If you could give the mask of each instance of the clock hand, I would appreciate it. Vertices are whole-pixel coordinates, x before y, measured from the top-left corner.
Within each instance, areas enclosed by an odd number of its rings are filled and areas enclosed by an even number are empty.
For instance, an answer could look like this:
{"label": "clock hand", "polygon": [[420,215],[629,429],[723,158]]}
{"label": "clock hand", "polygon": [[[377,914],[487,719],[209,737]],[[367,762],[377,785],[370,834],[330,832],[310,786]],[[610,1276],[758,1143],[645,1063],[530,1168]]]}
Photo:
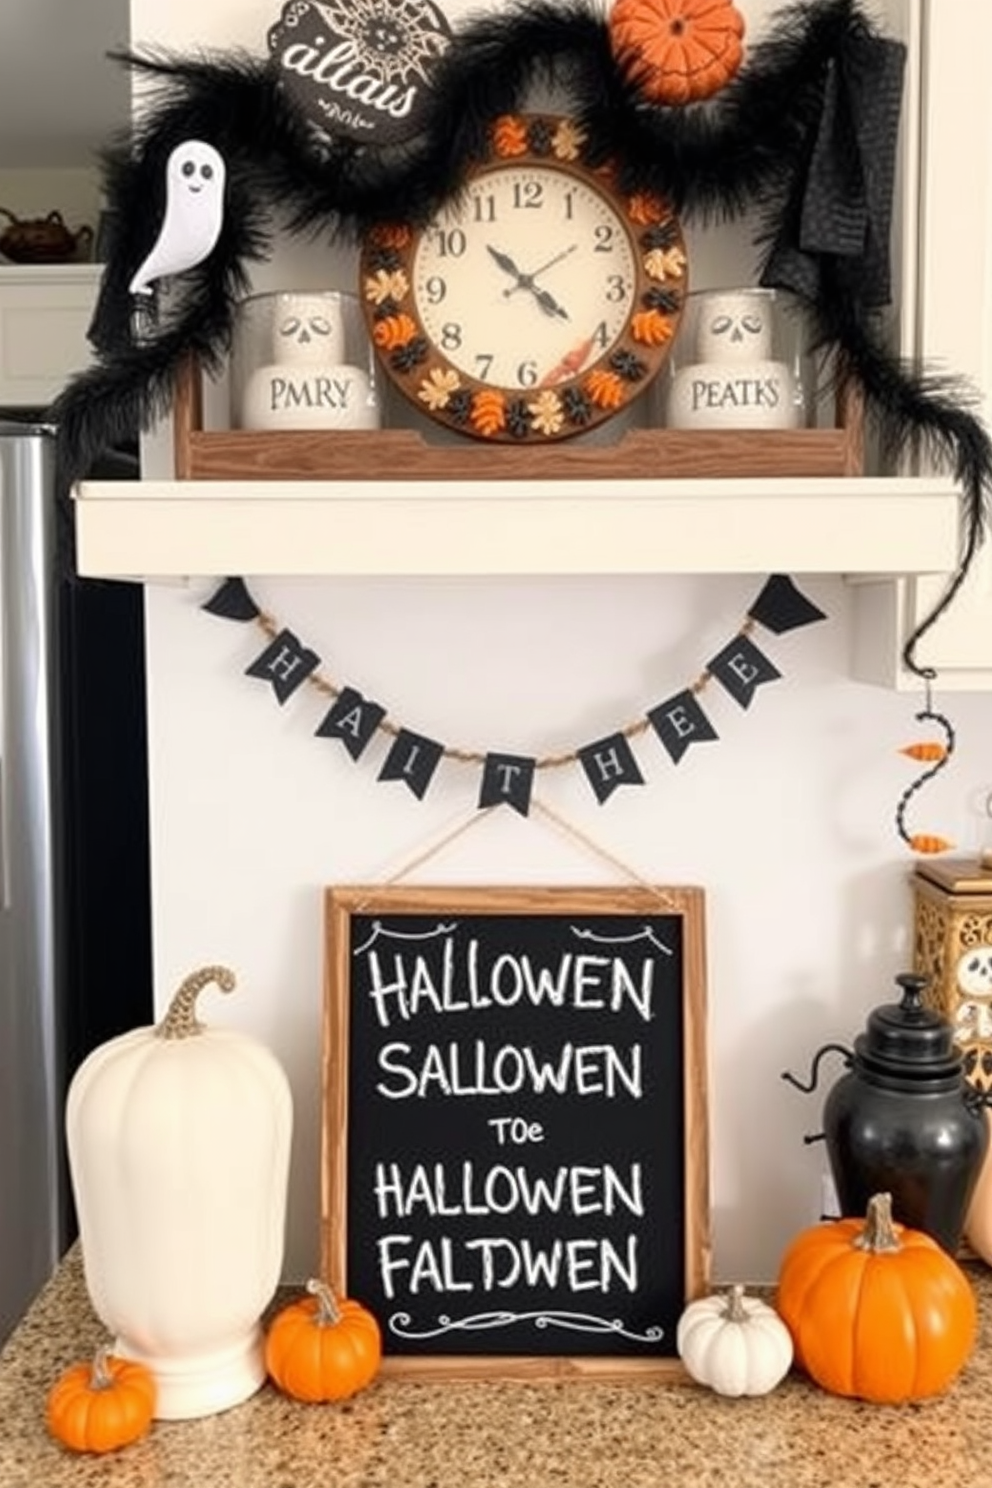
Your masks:
{"label": "clock hand", "polygon": [[521,287],[532,288],[537,278],[577,249],[578,244],[574,243],[567,248],[559,252],[530,274],[523,274],[519,276],[517,284],[509,288],[505,288],[503,292],[504,296],[508,297]]}
{"label": "clock hand", "polygon": [[514,261],[509,255],[487,243],[487,251],[499,267],[514,278],[516,282],[510,289],[504,289],[504,295],[508,295],[521,288],[526,289],[532,293],[543,311],[547,314],[565,319],[569,318],[567,313],[548,291],[538,287],[533,283],[534,275],[526,274],[519,270]]}
{"label": "clock hand", "polygon": [[[500,268],[516,280],[515,288],[527,285],[527,277],[517,267],[513,259],[505,253],[487,244],[487,251]],[[504,294],[511,292],[504,290]]]}
{"label": "clock hand", "polygon": [[540,307],[546,314],[566,320],[570,319],[568,313],[548,291],[536,286],[528,286],[534,295]]}

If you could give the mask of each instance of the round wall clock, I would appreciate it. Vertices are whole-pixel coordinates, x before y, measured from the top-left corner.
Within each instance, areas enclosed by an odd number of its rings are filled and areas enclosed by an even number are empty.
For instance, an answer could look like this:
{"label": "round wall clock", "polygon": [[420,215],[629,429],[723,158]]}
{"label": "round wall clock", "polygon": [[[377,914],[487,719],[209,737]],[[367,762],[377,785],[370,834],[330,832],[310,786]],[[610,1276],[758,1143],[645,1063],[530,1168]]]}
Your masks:
{"label": "round wall clock", "polygon": [[680,226],[667,204],[653,195],[624,193],[611,167],[586,164],[584,137],[577,123],[560,115],[500,117],[490,132],[490,153],[471,172],[462,192],[423,227],[403,223],[374,226],[364,238],[359,272],[362,303],[379,363],[402,394],[432,421],[484,440],[544,442],[572,436],[615,417],[648,386],[664,364],[681,315],[687,284],[687,257]]}

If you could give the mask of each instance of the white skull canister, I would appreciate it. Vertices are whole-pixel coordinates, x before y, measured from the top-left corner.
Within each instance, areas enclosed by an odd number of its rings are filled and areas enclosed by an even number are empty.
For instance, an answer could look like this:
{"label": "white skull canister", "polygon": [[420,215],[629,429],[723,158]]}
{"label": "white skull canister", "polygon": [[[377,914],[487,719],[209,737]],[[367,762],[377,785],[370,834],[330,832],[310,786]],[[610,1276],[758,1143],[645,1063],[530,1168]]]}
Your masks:
{"label": "white skull canister", "polygon": [[368,371],[349,355],[346,296],[336,292],[310,293],[285,292],[262,297],[269,313],[267,361],[255,368],[245,384],[240,409],[240,423],[243,428],[271,431],[378,428],[380,414]]}
{"label": "white skull canister", "polygon": [[785,429],[797,427],[803,419],[802,392],[798,376],[788,361],[776,357],[775,292],[758,289],[708,291],[692,297],[695,303],[684,332],[689,339],[686,358],[674,357],[667,406],[667,424],[674,428],[715,430],[752,428]]}

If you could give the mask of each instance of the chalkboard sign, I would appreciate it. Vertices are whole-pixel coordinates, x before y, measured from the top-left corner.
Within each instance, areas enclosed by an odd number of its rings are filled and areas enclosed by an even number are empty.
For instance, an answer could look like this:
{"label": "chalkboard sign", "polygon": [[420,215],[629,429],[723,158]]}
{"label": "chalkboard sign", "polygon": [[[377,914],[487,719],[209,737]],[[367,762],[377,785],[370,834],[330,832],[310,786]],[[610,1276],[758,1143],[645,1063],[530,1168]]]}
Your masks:
{"label": "chalkboard sign", "polygon": [[334,1287],[372,1309],[382,1325],[386,1373],[430,1373],[436,1377],[676,1373],[675,1327],[685,1302],[707,1288],[708,1239],[706,1079],[702,890],[690,888],[430,888],[331,888],[328,892],[321,1262]]}

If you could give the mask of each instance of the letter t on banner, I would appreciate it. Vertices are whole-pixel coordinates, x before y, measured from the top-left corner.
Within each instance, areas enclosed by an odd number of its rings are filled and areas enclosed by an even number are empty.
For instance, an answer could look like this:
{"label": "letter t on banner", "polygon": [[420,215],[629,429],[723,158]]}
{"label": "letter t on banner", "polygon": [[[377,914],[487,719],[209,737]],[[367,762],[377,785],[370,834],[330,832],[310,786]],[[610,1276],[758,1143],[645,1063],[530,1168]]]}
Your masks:
{"label": "letter t on banner", "polygon": [[489,753],[485,757],[480,795],[478,805],[480,809],[505,803],[524,816],[528,816],[535,769],[535,759],[513,755]]}

